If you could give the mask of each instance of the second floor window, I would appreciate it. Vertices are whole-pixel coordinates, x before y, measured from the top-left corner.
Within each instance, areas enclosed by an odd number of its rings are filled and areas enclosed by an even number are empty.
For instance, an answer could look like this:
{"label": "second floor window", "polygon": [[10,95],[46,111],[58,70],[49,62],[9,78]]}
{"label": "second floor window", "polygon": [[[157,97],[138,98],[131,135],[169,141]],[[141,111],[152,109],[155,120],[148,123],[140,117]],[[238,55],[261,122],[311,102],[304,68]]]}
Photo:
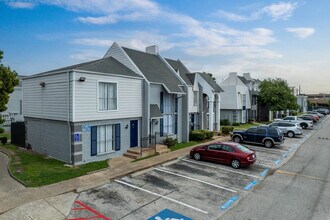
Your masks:
{"label": "second floor window", "polygon": [[194,106],[197,106],[198,98],[198,91],[194,91],[193,94],[194,101],[193,99],[194,103],[193,101]]}
{"label": "second floor window", "polygon": [[99,110],[117,110],[117,83],[113,83],[99,82]]}

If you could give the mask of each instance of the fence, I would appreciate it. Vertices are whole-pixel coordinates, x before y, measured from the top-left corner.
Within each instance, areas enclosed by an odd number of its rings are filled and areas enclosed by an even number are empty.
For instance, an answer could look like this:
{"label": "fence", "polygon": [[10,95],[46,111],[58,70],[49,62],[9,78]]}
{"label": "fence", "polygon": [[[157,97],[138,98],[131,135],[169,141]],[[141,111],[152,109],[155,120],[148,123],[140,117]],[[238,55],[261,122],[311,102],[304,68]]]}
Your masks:
{"label": "fence", "polygon": [[4,121],[5,122],[1,125],[6,126],[10,126],[14,121],[15,123],[15,116],[19,115],[17,114],[19,113],[8,113],[10,114],[6,114],[0,115]]}

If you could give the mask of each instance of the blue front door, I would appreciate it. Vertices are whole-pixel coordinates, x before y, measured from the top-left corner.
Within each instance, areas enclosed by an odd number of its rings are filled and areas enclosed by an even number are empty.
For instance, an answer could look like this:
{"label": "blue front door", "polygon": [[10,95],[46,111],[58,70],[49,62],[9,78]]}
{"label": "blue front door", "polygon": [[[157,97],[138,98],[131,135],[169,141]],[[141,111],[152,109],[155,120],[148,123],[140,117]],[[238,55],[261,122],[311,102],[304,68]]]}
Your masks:
{"label": "blue front door", "polygon": [[138,120],[131,120],[130,123],[130,147],[134,147],[138,146]]}

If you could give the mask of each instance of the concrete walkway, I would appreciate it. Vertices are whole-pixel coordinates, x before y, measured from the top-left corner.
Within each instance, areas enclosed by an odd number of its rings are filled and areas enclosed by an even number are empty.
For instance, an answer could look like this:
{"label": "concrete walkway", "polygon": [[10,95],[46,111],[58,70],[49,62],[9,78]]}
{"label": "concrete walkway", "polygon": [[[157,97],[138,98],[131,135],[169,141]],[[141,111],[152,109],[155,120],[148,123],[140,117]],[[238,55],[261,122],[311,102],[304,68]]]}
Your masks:
{"label": "concrete walkway", "polygon": [[[188,155],[193,146],[186,148],[171,152],[147,159],[132,163],[131,160],[124,157],[120,157],[110,160],[108,169],[93,173],[83,176],[65,181],[37,188],[27,188],[11,191],[5,196],[0,195],[0,214],[4,213],[0,218],[1,219],[45,219],[46,216],[49,219],[59,219],[65,215],[68,210],[64,208],[60,209],[56,204],[67,204],[66,207],[71,208],[73,201],[74,203],[75,193],[106,184],[110,180],[122,177],[175,159],[182,156]],[[230,137],[215,137],[215,140],[206,143],[218,141],[228,141]],[[63,195],[64,200],[63,203],[60,202],[60,197],[53,199],[51,198],[59,195]],[[42,213],[46,214],[53,213],[57,213],[50,216],[48,215],[42,216]],[[34,210],[32,215],[29,210],[32,206]],[[31,217],[36,215],[39,211],[39,217]],[[42,212],[42,210],[49,210],[48,212]],[[29,216],[29,218],[25,218],[23,217]],[[71,205],[68,205],[71,200]]]}

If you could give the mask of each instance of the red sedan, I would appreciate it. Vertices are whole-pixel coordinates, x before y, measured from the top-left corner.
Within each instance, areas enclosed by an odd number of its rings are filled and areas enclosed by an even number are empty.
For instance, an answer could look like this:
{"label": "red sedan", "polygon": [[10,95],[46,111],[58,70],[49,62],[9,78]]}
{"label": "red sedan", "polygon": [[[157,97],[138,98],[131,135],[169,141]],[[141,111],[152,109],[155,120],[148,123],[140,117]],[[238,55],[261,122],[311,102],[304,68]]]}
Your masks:
{"label": "red sedan", "polygon": [[237,170],[239,167],[248,166],[252,164],[256,161],[256,156],[255,152],[237,143],[225,142],[218,142],[207,145],[199,146],[192,149],[189,155],[196,160],[207,160],[221,163],[230,165]]}

